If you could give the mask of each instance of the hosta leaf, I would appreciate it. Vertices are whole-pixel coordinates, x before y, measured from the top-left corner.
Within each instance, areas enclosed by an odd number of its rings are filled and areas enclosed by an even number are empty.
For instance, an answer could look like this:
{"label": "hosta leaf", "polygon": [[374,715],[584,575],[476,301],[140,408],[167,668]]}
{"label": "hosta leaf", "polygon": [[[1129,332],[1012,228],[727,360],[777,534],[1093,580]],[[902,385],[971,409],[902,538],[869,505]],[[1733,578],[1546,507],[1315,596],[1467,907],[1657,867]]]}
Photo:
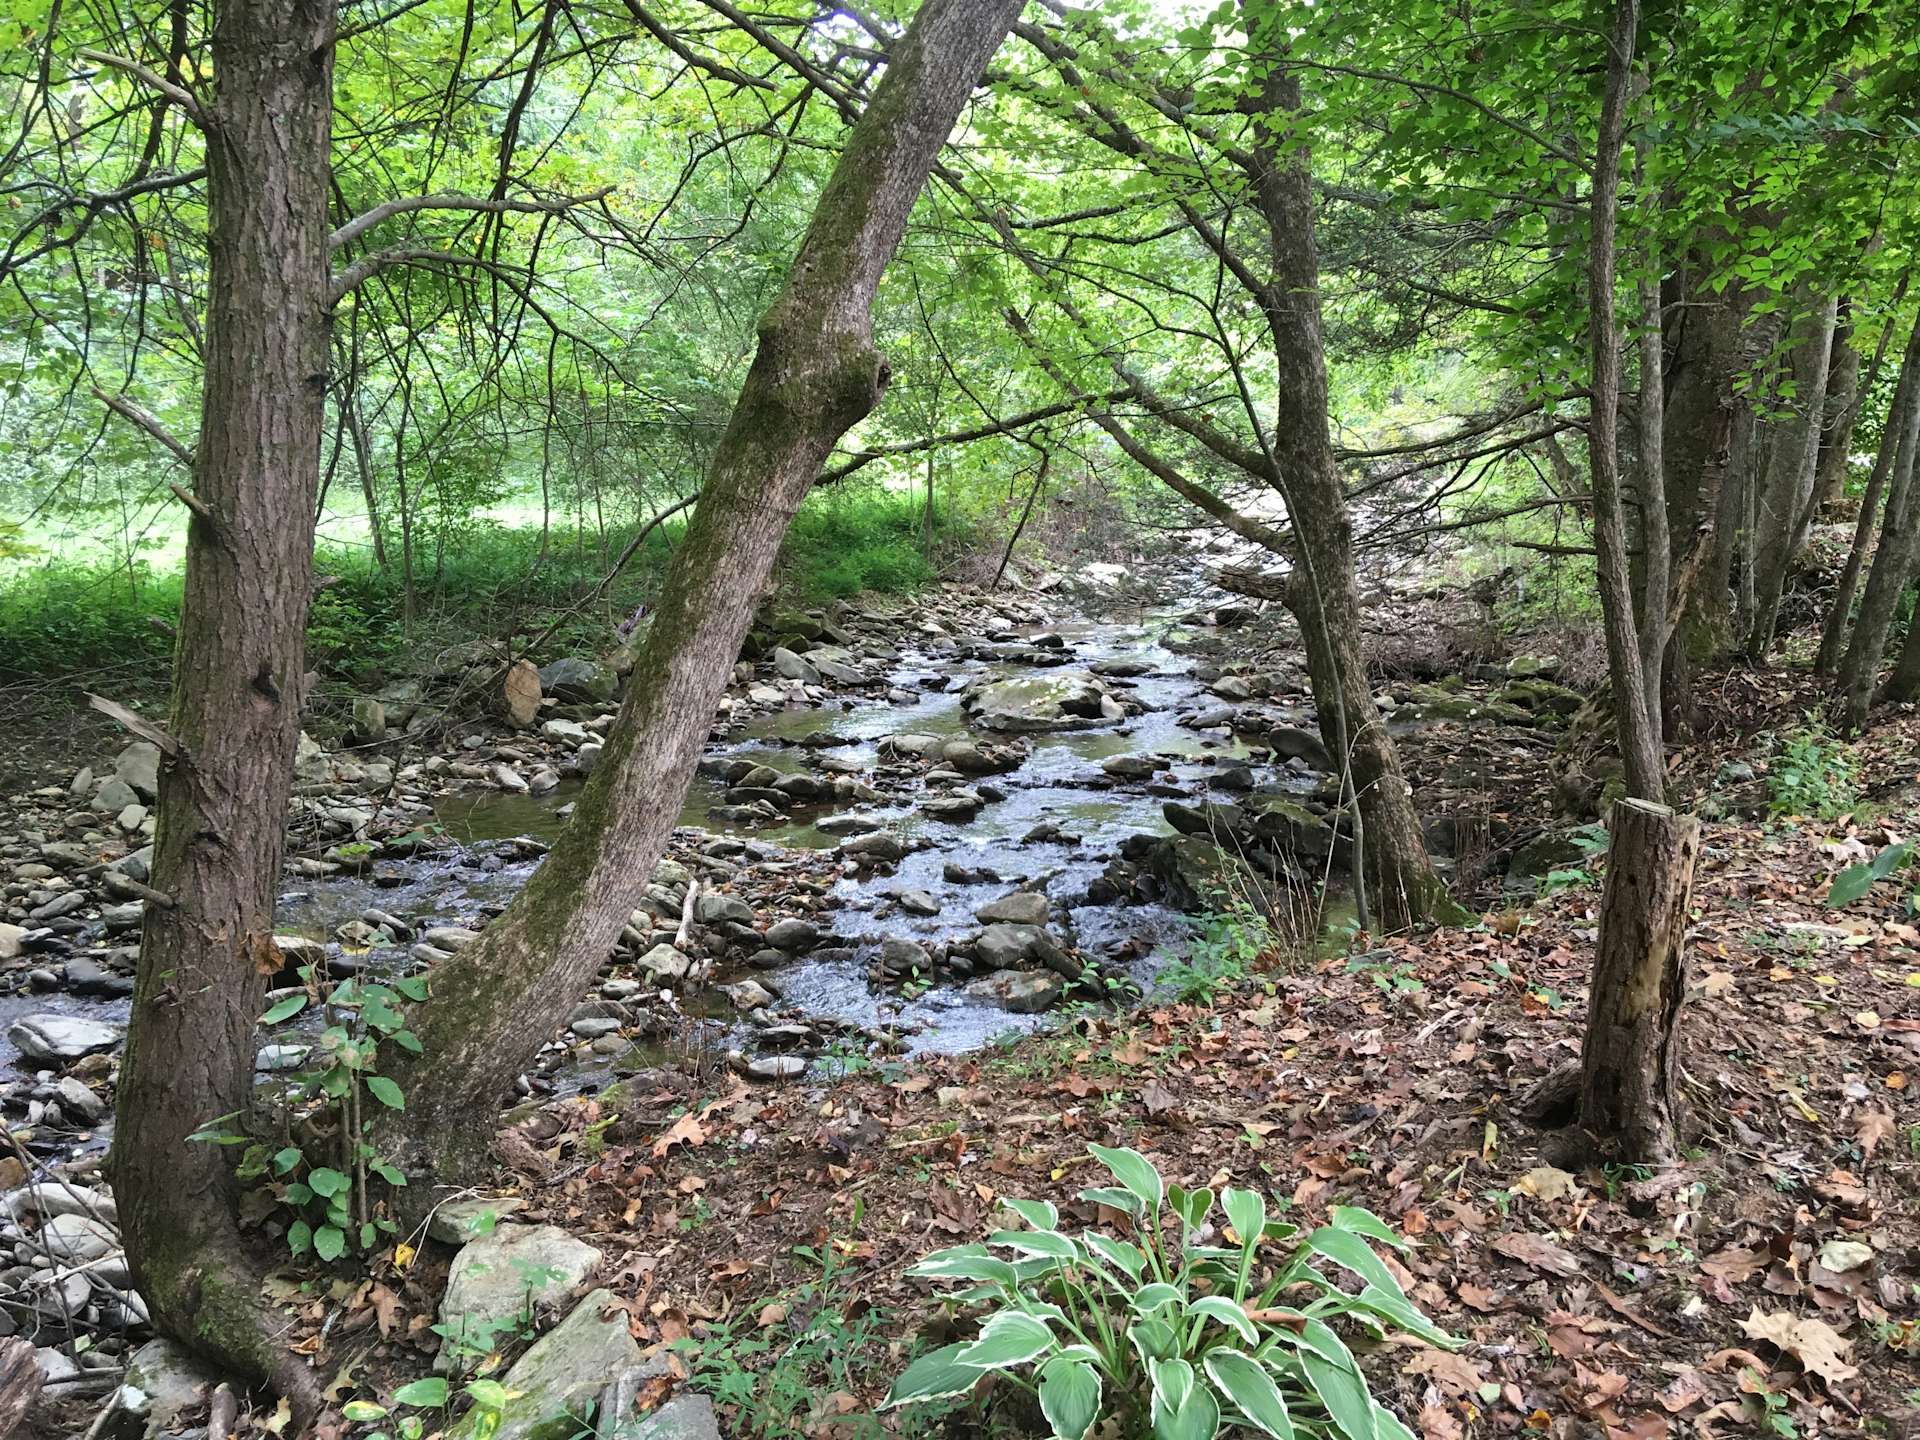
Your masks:
{"label": "hosta leaf", "polygon": [[1152,1314],[1170,1305],[1180,1306],[1183,1298],[1179,1290],[1167,1283],[1154,1282],[1144,1286],[1134,1294],[1131,1300],[1132,1307],[1142,1315]]}
{"label": "hosta leaf", "polygon": [[1225,1326],[1241,1336],[1250,1345],[1257,1345],[1259,1340],[1258,1332],[1240,1305],[1222,1296],[1208,1296],[1193,1302],[1188,1308],[1188,1315],[1209,1319]]}
{"label": "hosta leaf", "polygon": [[1308,1247],[1358,1275],[1362,1280],[1392,1295],[1404,1297],[1398,1282],[1365,1240],[1355,1233],[1329,1226],[1316,1229],[1305,1238]]}
{"label": "hosta leaf", "polygon": [[1084,1360],[1062,1354],[1050,1358],[1039,1370],[1038,1400],[1043,1414],[1057,1440],[1083,1440],[1099,1414],[1101,1384],[1098,1372]]}
{"label": "hosta leaf", "polygon": [[1051,1202],[1033,1201],[1003,1197],[1000,1203],[1035,1230],[1048,1231],[1056,1229],[1058,1222],[1058,1210]]}
{"label": "hosta leaf", "polygon": [[1430,1321],[1403,1295],[1385,1293],[1374,1286],[1366,1286],[1358,1296],[1344,1297],[1351,1306],[1364,1309],[1395,1326],[1439,1348],[1455,1349],[1462,1343],[1458,1338],[1442,1330]]}
{"label": "hosta leaf", "polygon": [[1077,1198],[1086,1203],[1104,1206],[1138,1218],[1145,1214],[1145,1208],[1140,1198],[1128,1190],[1117,1187],[1093,1187],[1080,1191]]}
{"label": "hosta leaf", "polygon": [[1285,1400],[1274,1379],[1260,1363],[1247,1354],[1235,1350],[1220,1348],[1207,1352],[1203,1366],[1213,1383],[1246,1420],[1277,1440],[1293,1440],[1294,1430]]}
{"label": "hosta leaf", "polygon": [[1172,1326],[1159,1319],[1141,1319],[1128,1326],[1127,1334],[1144,1364],[1150,1365],[1155,1359],[1171,1359],[1177,1347],[1178,1338]]}
{"label": "hosta leaf", "polygon": [[1082,1241],[1092,1253],[1137,1281],[1144,1272],[1146,1263],[1144,1254],[1134,1245],[1091,1232],[1086,1232],[1081,1237]]}
{"label": "hosta leaf", "polygon": [[1251,1247],[1261,1239],[1266,1223],[1266,1206],[1264,1197],[1259,1191],[1229,1187],[1222,1192],[1222,1204],[1230,1225],[1244,1247]]}
{"label": "hosta leaf", "polygon": [[880,1409],[884,1410],[904,1405],[953,1397],[969,1393],[984,1373],[980,1368],[962,1363],[957,1356],[968,1347],[964,1342],[943,1347],[918,1358],[896,1379]]}
{"label": "hosta leaf", "polygon": [[1409,1428],[1387,1410],[1376,1403],[1374,1407],[1374,1417],[1381,1440],[1418,1440]]}
{"label": "hosta leaf", "polygon": [[990,1281],[1007,1284],[1015,1283],[1018,1277],[1014,1266],[1005,1260],[988,1252],[984,1245],[974,1243],[934,1252],[907,1269],[906,1275],[922,1278],[946,1278]]}
{"label": "hosta leaf", "polygon": [[1055,1344],[1053,1332],[1044,1321],[1017,1311],[1003,1311],[990,1317],[982,1327],[979,1337],[961,1350],[955,1358],[960,1363],[984,1370],[1012,1367],[1029,1362],[1048,1352]]}
{"label": "hosta leaf", "polygon": [[1335,1205],[1330,1208],[1329,1217],[1333,1227],[1371,1238],[1401,1250],[1409,1248],[1408,1242],[1388,1224],[1364,1207]]}
{"label": "hosta leaf", "polygon": [[1026,1231],[1014,1231],[1000,1230],[992,1233],[988,1238],[988,1244],[1004,1246],[1026,1254],[1041,1256],[1067,1262],[1079,1262],[1082,1257],[1079,1246],[1072,1239],[1053,1231],[1038,1230]]}
{"label": "hosta leaf", "polygon": [[1161,1418],[1173,1416],[1185,1402],[1193,1387],[1194,1373],[1191,1364],[1184,1359],[1150,1360],[1148,1367],[1152,1387],[1151,1400],[1151,1412],[1157,1425]]}
{"label": "hosta leaf", "polygon": [[1154,1425],[1157,1440],[1214,1440],[1219,1428],[1220,1412],[1218,1402],[1209,1386],[1203,1383],[1194,1383],[1177,1412],[1161,1416]]}
{"label": "hosta leaf", "polygon": [[1157,1210],[1165,1198],[1164,1184],[1157,1171],[1144,1155],[1130,1148],[1110,1148],[1097,1145],[1089,1145],[1090,1151],[1114,1176],[1125,1189],[1137,1197],[1149,1212]]}
{"label": "hosta leaf", "polygon": [[1336,1334],[1321,1321],[1308,1319],[1298,1336],[1298,1355],[1309,1382],[1340,1432],[1349,1440],[1378,1440],[1373,1401],[1349,1351]]}

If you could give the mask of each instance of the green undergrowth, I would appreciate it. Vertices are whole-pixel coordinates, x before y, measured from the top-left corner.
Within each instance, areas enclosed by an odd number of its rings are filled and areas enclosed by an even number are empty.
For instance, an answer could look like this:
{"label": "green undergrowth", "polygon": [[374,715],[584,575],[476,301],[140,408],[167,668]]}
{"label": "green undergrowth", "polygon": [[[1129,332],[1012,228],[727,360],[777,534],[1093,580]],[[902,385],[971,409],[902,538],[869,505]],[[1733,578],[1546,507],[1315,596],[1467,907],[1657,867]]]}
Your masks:
{"label": "green undergrowth", "polygon": [[[386,567],[379,566],[365,544],[318,546],[314,573],[323,578],[309,625],[310,660],[326,671],[349,673],[403,662],[409,653],[457,640],[542,630],[559,613],[580,606],[547,647],[553,653],[604,645],[607,633],[653,593],[685,523],[678,517],[657,528],[616,581],[590,605],[582,605],[632,538],[632,527],[611,529],[604,538],[555,532],[543,547],[538,527],[471,527],[439,545],[423,540],[414,547],[412,620],[397,536],[390,536]],[[57,676],[120,664],[163,665],[170,655],[184,587],[180,569],[14,553],[0,567],[0,671]],[[919,496],[828,490],[812,496],[797,516],[780,559],[780,587],[793,601],[814,606],[865,590],[908,594],[935,578]],[[962,542],[965,528],[937,509],[931,543],[935,550]]]}

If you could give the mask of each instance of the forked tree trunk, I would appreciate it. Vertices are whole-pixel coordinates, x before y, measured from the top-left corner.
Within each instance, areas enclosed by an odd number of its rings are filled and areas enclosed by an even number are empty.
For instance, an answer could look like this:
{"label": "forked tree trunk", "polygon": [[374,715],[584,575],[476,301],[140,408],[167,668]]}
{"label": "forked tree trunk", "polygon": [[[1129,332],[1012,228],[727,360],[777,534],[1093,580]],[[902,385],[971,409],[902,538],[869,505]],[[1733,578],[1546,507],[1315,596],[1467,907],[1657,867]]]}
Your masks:
{"label": "forked tree trunk", "polygon": [[327,358],[328,193],[334,5],[331,0],[228,0],[216,7],[211,48],[216,95],[208,120],[210,290],[203,399],[169,733],[174,747],[161,766],[152,884],[173,901],[147,905],[110,1167],[135,1281],[159,1330],[288,1396],[303,1415],[317,1398],[310,1372],[270,1321],[236,1216],[232,1152],[189,1136],[253,1105],[257,1021],[268,977],[280,967],[271,925],[299,724]]}
{"label": "forked tree trunk", "polygon": [[1679,1016],[1685,993],[1685,939],[1699,838],[1698,821],[1654,802],[1622,798],[1609,815],[1609,854],[1582,1059],[1581,1124],[1606,1150],[1634,1163],[1664,1163],[1678,1155]]}
{"label": "forked tree trunk", "polygon": [[[838,438],[878,402],[888,374],[870,333],[873,297],[927,176],[975,84],[1021,8],[1022,0],[927,0],[889,59],[884,77],[848,138],[782,290],[759,324],[759,348],[702,488],[701,500],[664,579],[653,623],[603,755],[568,825],[525,890],[473,945],[437,967],[414,1027],[424,1047],[421,1057],[395,1072],[409,1107],[384,1136],[390,1152],[416,1180],[455,1185],[484,1171],[497,1108],[520,1073],[589,986],[646,886],[680,812],[700,749],[788,525]],[[426,1184],[415,1184],[407,1203],[430,1202]]]}
{"label": "forked tree trunk", "polygon": [[[1377,926],[1400,930],[1452,908],[1433,869],[1395,746],[1381,721],[1360,649],[1361,609],[1354,571],[1350,516],[1331,437],[1311,178],[1304,148],[1281,152],[1282,129],[1301,107],[1297,80],[1276,63],[1268,75],[1255,142],[1255,194],[1269,233],[1272,279],[1260,298],[1275,348],[1276,376],[1272,456],[1296,539],[1286,601],[1300,623],[1323,741],[1348,772],[1360,822],[1362,885]],[[1256,38],[1280,53],[1277,36]]]}

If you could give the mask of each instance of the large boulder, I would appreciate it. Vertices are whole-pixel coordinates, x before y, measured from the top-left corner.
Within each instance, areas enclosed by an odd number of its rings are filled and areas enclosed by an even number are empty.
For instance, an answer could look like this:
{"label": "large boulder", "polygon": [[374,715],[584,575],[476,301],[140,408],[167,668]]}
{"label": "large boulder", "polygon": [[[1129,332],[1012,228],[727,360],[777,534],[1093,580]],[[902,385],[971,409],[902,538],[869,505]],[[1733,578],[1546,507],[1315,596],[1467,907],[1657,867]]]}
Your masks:
{"label": "large boulder", "polygon": [[962,691],[962,706],[974,723],[985,729],[1005,733],[1035,733],[1083,729],[1119,720],[1128,713],[1100,678],[1082,669],[1060,669],[1044,674],[998,679],[983,676]]}
{"label": "large boulder", "polygon": [[121,1026],[80,1017],[48,1013],[24,1016],[8,1027],[7,1036],[21,1055],[32,1061],[68,1062],[117,1047],[122,1037]]}
{"label": "large boulder", "polygon": [[585,1279],[602,1260],[602,1252],[555,1227],[502,1224],[462,1248],[453,1263],[440,1309],[444,1339],[435,1367],[444,1371],[459,1368],[463,1359],[478,1359],[510,1338],[515,1329],[532,1321],[537,1307],[557,1301]]}
{"label": "large boulder", "polygon": [[538,675],[543,693],[564,701],[582,703],[603,703],[612,700],[618,690],[618,678],[614,670],[593,660],[577,657],[562,657],[539,669]]}
{"label": "large boulder", "polygon": [[1039,1013],[1052,1007],[1065,992],[1065,983],[1061,977],[1049,971],[1004,971],[974,980],[966,986],[965,993],[972,998],[988,1002],[1015,1014]]}
{"label": "large boulder", "polygon": [[[510,1398],[499,1414],[489,1440],[569,1440],[582,1432],[582,1420],[611,1377],[617,1377],[640,1361],[640,1349],[629,1333],[627,1313],[611,1291],[599,1288],[583,1297],[562,1323],[542,1337],[500,1378]],[[473,1410],[450,1432],[453,1440],[476,1440],[487,1431],[488,1416]]]}
{"label": "large boulder", "polygon": [[530,727],[537,717],[543,696],[540,672],[528,660],[518,660],[507,670],[502,683],[501,703],[507,720],[514,728],[524,729]]}
{"label": "large boulder", "polygon": [[157,746],[150,742],[137,740],[129,744],[115,757],[114,776],[135,790],[142,798],[151,801],[157,798],[157,782],[160,753]]}

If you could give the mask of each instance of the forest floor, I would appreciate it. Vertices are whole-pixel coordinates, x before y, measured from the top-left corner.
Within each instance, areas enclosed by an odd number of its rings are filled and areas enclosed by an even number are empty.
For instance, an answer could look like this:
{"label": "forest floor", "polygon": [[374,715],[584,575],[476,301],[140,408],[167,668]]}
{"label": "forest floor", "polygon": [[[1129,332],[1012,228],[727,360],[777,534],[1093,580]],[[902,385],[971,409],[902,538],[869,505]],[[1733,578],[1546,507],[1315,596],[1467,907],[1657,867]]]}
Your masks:
{"label": "forest floor", "polygon": [[[838,1078],[767,1089],[726,1077],[550,1106],[521,1130],[523,1219],[545,1219],[595,1243],[642,1345],[674,1345],[690,1384],[717,1396],[728,1434],[849,1436],[872,1432],[872,1409],[913,1350],[950,1339],[957,1319],[905,1268],[932,1249],[985,1237],[1002,1196],[1055,1201],[1072,1221],[1096,1217],[1074,1194],[1092,1182],[1089,1142],[1140,1148],[1172,1182],[1261,1187],[1310,1223],[1335,1203],[1371,1207],[1413,1242],[1396,1264],[1407,1292],[1467,1346],[1453,1354],[1411,1341],[1377,1348],[1363,1358],[1380,1394],[1428,1440],[1511,1433],[1618,1436],[1920,1434],[1920,1118],[1909,1081],[1920,1069],[1920,942],[1905,892],[1887,883],[1843,911],[1826,900],[1831,875],[1912,821],[1920,724],[1885,726],[1859,754],[1861,789],[1881,794],[1886,823],[1858,833],[1795,818],[1708,824],[1696,883],[1691,1000],[1684,1021],[1690,1151],[1683,1167],[1661,1174],[1571,1162],[1567,1136],[1521,1119],[1515,1100],[1578,1049],[1601,877],[1581,872],[1551,897],[1492,910],[1479,926],[1378,942],[1356,954],[1266,953],[1250,973],[1221,972],[1212,995],[1074,1023],[976,1055],[867,1066]],[[358,1379],[418,1373],[442,1279],[425,1259],[376,1274],[343,1304],[372,1344]],[[340,1320],[338,1303],[314,1302],[310,1324]]]}

